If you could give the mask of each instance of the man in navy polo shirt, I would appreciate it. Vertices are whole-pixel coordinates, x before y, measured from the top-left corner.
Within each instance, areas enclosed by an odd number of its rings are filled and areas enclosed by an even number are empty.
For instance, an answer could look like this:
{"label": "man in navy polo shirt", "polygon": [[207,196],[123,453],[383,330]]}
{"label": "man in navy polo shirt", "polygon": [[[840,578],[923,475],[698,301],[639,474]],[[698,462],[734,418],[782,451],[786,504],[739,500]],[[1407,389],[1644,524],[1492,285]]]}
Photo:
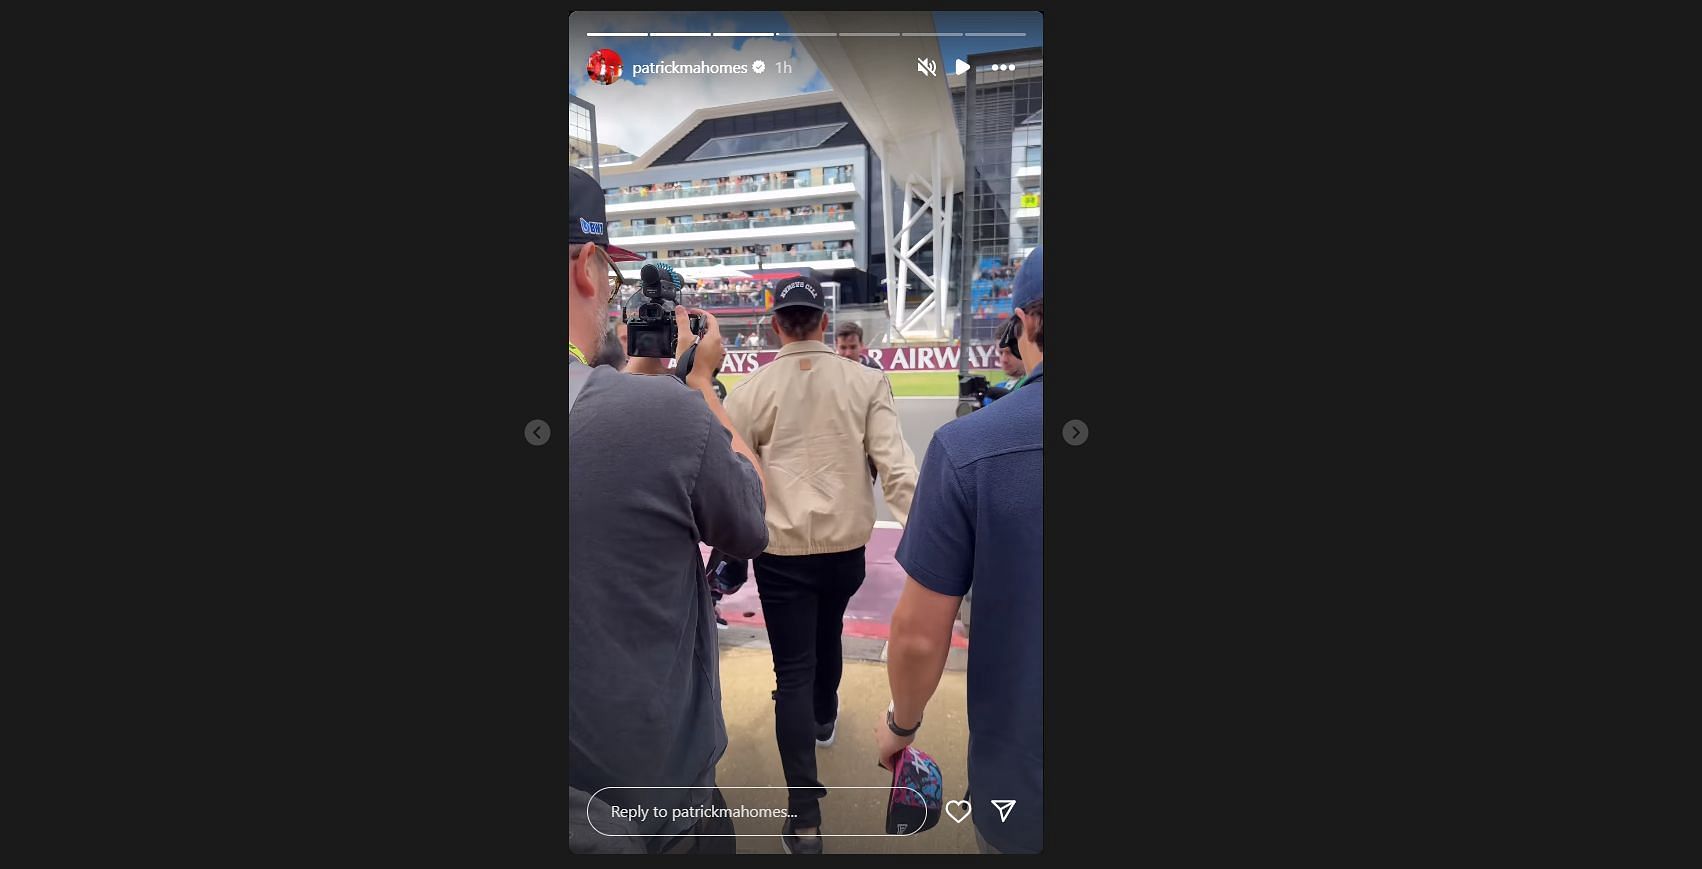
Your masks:
{"label": "man in navy polo shirt", "polygon": [[[976,591],[974,640],[968,668],[969,794],[977,837],[983,852],[1034,853],[1042,849],[1042,533],[1043,349],[1042,248],[1036,247],[1017,275],[1013,296],[1020,357],[1030,371],[1019,388],[984,409],[946,423],[936,433],[925,456],[907,524],[895,557],[909,575],[892,618],[887,664],[893,701],[879,732],[878,762],[883,763],[915,739],[946,662],[960,599],[973,587]],[[1003,813],[993,804],[1014,801]]]}

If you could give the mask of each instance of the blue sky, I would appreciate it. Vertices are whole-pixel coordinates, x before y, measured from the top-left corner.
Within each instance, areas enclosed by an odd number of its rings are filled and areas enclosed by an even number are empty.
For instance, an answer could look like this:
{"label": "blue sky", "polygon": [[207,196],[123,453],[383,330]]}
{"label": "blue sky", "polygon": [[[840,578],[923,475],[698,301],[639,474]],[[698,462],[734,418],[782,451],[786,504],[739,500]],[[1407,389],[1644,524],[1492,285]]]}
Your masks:
{"label": "blue sky", "polygon": [[1021,38],[955,37],[939,37],[942,58],[949,64],[952,59],[978,53],[1041,46],[1043,16],[1037,12],[954,12],[934,12],[936,32],[1023,32],[1029,35]]}
{"label": "blue sky", "polygon": [[[570,19],[571,92],[597,106],[599,142],[618,145],[640,155],[697,108],[824,90],[831,87],[797,39],[788,38],[712,37],[586,37],[586,32],[790,32],[793,28],[782,12],[700,13],[574,12]],[[1026,38],[939,37],[939,56],[949,71],[953,59],[975,53],[1041,45],[1042,16],[1036,12],[935,12],[936,32],[1025,32]],[[756,59],[771,64],[780,59],[793,64],[794,73],[735,76],[636,76],[633,65],[663,61],[749,64]],[[588,81],[583,65],[593,50],[607,47],[620,53],[627,72],[620,81],[607,86]]]}

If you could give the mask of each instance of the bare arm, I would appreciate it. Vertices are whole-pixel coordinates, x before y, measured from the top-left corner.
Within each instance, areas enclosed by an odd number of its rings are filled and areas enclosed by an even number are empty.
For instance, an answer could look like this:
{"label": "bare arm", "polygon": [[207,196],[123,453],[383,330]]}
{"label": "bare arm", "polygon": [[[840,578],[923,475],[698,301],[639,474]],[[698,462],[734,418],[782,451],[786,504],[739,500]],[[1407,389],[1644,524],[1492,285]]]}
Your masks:
{"label": "bare arm", "polygon": [[894,707],[894,718],[901,728],[909,728],[922,719],[926,705],[938,686],[949,654],[953,627],[962,598],[938,594],[908,577],[893,615],[888,652],[888,672]]}
{"label": "bare arm", "polygon": [[[917,727],[923,720],[924,710],[937,688],[949,655],[953,627],[961,598],[933,592],[908,576],[892,617],[887,667],[892,698],[892,721],[902,730]],[[882,763],[909,744],[914,738],[894,735],[884,722],[877,729],[877,762]]]}

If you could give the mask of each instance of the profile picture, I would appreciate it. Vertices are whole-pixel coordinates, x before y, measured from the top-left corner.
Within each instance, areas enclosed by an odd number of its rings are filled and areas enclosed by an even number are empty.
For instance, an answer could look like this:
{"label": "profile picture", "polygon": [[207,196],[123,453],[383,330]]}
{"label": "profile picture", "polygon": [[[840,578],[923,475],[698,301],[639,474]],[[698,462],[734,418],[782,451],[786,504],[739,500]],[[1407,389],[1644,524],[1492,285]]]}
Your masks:
{"label": "profile picture", "polygon": [[587,64],[587,74],[594,81],[607,85],[619,79],[622,73],[622,62],[619,54],[612,49],[602,48],[592,53]]}

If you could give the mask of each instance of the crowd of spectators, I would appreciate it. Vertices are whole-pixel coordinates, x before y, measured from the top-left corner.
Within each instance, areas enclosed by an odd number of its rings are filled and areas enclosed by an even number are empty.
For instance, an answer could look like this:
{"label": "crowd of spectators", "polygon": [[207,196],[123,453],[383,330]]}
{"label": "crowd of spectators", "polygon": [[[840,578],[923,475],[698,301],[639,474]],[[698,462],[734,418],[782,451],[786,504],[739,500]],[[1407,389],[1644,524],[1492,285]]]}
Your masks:
{"label": "crowd of spectators", "polygon": [[659,197],[680,191],[695,191],[703,195],[711,195],[721,193],[750,192],[773,189],[811,186],[811,172],[802,171],[781,171],[751,175],[734,175],[706,179],[619,186],[605,189],[607,195],[621,195],[640,198]]}
{"label": "crowd of spectators", "polygon": [[687,215],[632,218],[628,221],[616,220],[608,222],[608,231],[617,236],[624,231],[633,232],[645,228],[674,226],[669,232],[709,231],[740,228],[758,228],[769,225],[784,225],[787,218],[796,217],[849,215],[850,204],[835,203],[819,206],[814,205],[753,209],[743,209]]}
{"label": "crowd of spectators", "polygon": [[706,279],[701,281],[695,291],[688,291],[686,295],[687,304],[711,310],[719,308],[765,308],[765,290],[772,289],[772,282],[748,280]]}

